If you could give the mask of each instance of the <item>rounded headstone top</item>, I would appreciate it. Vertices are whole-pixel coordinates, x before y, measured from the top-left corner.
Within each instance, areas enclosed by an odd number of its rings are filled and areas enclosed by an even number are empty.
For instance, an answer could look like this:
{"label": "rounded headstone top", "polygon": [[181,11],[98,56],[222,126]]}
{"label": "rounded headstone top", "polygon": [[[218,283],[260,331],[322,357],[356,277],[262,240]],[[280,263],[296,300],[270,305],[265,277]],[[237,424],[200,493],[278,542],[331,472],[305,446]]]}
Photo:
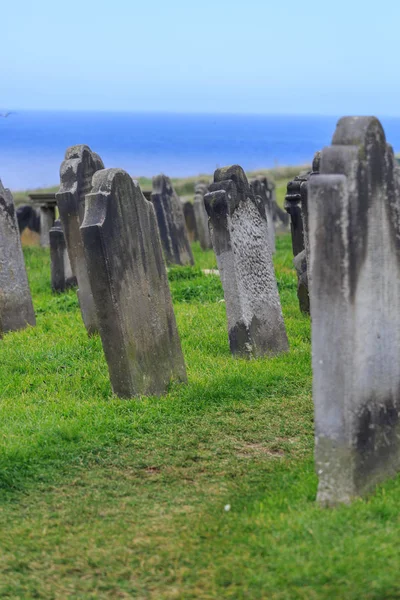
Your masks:
{"label": "rounded headstone top", "polygon": [[93,175],[92,182],[92,186],[91,193],[94,194],[103,193],[107,193],[111,191],[115,181],[121,181],[125,180],[130,182],[128,183],[134,183],[131,177],[125,170],[118,168],[110,168],[96,171]]}
{"label": "rounded headstone top", "polygon": [[350,145],[357,146],[366,144],[371,138],[381,144],[385,144],[386,142],[385,134],[382,126],[380,122],[376,117],[370,116],[363,116],[361,117],[344,117],[339,120],[332,140],[332,145]]}

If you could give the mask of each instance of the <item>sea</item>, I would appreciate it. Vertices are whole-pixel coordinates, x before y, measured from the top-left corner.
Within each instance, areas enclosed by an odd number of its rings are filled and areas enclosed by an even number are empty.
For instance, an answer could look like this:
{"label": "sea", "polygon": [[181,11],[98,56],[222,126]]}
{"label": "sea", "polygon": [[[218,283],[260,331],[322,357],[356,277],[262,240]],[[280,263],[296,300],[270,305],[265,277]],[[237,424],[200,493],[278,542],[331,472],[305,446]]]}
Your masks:
{"label": "sea", "polygon": [[[106,167],[123,168],[135,178],[141,176],[151,177],[160,173],[173,177],[196,176],[202,174],[212,174],[217,167],[239,163],[245,170],[310,164],[315,152],[330,143],[338,118],[333,116],[283,116],[261,115],[146,113],[131,112],[16,111],[0,119],[0,178],[5,186],[14,190],[32,189],[57,185],[59,181],[59,168],[67,147],[78,144],[86,144],[101,155]],[[381,119],[388,139],[396,151],[400,151],[400,118],[382,118]]]}

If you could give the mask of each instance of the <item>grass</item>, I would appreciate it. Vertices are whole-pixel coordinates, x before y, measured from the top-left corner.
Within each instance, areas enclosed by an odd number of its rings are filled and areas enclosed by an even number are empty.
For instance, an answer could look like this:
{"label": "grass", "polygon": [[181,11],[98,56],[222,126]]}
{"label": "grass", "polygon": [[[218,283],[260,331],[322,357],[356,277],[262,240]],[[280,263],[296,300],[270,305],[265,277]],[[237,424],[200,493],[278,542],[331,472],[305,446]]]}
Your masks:
{"label": "grass", "polygon": [[112,396],[99,337],[88,339],[82,324],[74,291],[54,297],[50,291],[48,251],[38,248],[24,249],[37,317],[37,327],[5,335],[0,344],[0,420],[0,597],[24,599],[235,599],[399,599],[400,477],[380,486],[371,497],[334,510],[320,509],[315,502],[317,480],[314,472],[309,319],[298,312],[289,236],[279,237],[275,265],[291,351],[273,359],[235,360],[229,354],[222,289],[218,277],[202,275],[200,268],[215,268],[215,256],[194,246],[197,267],[170,270],[169,277],[188,373],[188,385],[174,385],[165,397],[121,401]]}

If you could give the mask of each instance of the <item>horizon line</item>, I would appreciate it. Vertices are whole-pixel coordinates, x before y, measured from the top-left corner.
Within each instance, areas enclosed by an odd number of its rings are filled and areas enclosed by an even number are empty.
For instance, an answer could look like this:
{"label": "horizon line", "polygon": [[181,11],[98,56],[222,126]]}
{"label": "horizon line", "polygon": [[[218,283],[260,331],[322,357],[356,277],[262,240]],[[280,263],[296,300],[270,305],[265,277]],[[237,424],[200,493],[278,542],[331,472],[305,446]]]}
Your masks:
{"label": "horizon line", "polygon": [[[191,111],[167,110],[157,109],[153,110],[143,109],[100,109],[96,108],[92,109],[84,108],[82,109],[76,108],[10,108],[0,108],[0,112],[10,112],[10,117],[19,113],[93,113],[122,114],[166,115],[185,116],[235,116],[258,117],[291,118],[295,117],[300,118],[304,117],[333,118],[340,118],[339,114],[325,113],[301,112],[297,113],[261,112],[221,111]],[[400,115],[381,114],[380,118],[400,119]],[[346,114],[341,116],[375,116],[380,113],[370,114],[372,113],[355,115],[354,114]]]}

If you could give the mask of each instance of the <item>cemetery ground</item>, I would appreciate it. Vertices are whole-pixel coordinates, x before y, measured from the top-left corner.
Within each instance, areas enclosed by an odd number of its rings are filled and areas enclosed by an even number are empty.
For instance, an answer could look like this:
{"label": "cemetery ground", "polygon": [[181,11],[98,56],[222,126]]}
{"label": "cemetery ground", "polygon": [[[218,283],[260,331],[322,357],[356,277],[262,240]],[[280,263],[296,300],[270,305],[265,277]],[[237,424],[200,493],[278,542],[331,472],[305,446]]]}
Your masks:
{"label": "cemetery ground", "polygon": [[1,417],[0,458],[0,598],[75,598],[196,599],[325,598],[366,599],[400,598],[399,560],[400,518],[399,514],[400,478],[385,482],[370,497],[336,509],[323,509],[315,503],[317,480],[314,470],[313,407],[311,389],[310,320],[299,312],[290,234],[277,237],[276,274],[291,351],[271,359],[233,359],[229,350],[222,288],[218,277],[200,271],[216,267],[214,254],[193,246],[196,266],[169,269],[169,279],[188,375],[188,385],[172,384],[166,397],[119,400],[113,397],[99,335],[87,338],[74,291],[59,295],[51,294],[49,252],[38,247],[24,248],[38,327],[5,335],[0,344]]}

